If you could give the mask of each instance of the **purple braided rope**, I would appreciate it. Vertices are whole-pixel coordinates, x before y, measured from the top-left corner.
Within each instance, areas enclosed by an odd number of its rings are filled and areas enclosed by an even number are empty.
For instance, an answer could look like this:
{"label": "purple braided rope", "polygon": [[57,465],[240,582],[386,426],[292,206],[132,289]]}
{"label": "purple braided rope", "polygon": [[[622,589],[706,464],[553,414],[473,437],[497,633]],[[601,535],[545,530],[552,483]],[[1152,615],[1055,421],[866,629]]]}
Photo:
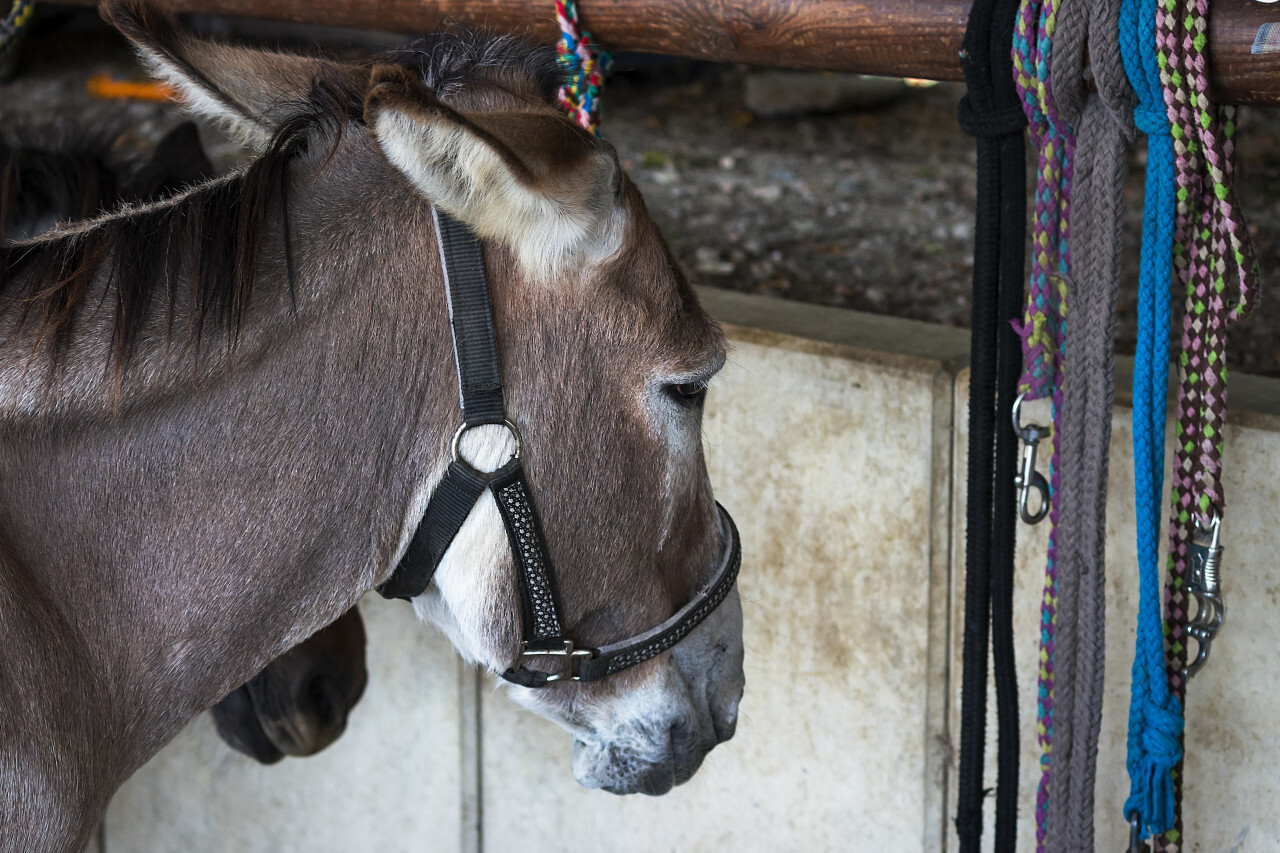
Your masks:
{"label": "purple braided rope", "polygon": [[1057,618],[1057,529],[1061,486],[1058,467],[1059,433],[1056,427],[1062,403],[1062,363],[1066,326],[1063,276],[1070,272],[1069,234],[1071,171],[1074,137],[1070,127],[1059,117],[1051,95],[1052,86],[1048,59],[1060,0],[1023,0],[1016,23],[1013,48],[1015,82],[1028,117],[1031,142],[1039,150],[1034,214],[1031,277],[1023,323],[1014,325],[1023,341],[1024,372],[1019,384],[1028,399],[1051,398],[1054,427],[1050,452],[1050,538],[1042,603],[1037,737],[1041,750],[1041,777],[1036,801],[1037,851],[1045,850],[1051,777],[1055,680],[1054,659]]}

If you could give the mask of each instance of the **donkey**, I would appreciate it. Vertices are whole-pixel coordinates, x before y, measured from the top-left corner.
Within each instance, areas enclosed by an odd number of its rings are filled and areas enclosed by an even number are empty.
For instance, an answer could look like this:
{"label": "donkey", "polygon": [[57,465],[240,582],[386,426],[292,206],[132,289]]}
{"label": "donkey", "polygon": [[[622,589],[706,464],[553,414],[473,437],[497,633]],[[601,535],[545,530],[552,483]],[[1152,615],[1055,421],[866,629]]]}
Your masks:
{"label": "donkey", "polygon": [[[47,231],[57,221],[86,218],[124,200],[155,201],[188,185],[212,178],[214,169],[202,147],[196,125],[186,121],[168,132],[145,158],[130,150],[124,132],[99,132],[86,129],[21,128],[8,134],[12,143],[0,142],[0,239],[10,240]],[[348,715],[362,694],[367,681],[364,625],[356,608],[272,662],[249,681],[226,696],[211,709],[219,736],[232,748],[268,765],[288,755],[312,756],[336,740],[345,729]]]}
{"label": "donkey", "polygon": [[331,624],[269,663],[263,670],[210,708],[218,735],[235,750],[264,764],[275,764],[287,755],[301,757],[316,754],[337,740],[345,730],[349,714],[363,694],[368,679],[365,658],[366,634],[358,608],[352,608]]}
{"label": "donkey", "polygon": [[[699,438],[706,387],[725,359],[724,335],[699,304],[610,146],[574,126],[554,105],[554,54],[509,40],[444,35],[366,67],[219,45],[193,37],[148,7],[128,1],[103,11],[191,106],[262,146],[247,168],[152,205],[135,206],[0,250],[0,693],[0,839],[7,850],[79,850],[116,787],[195,715],[393,576],[453,458],[460,394],[436,224],[446,216],[481,239],[509,428],[475,428],[459,451],[473,466],[492,466],[516,449],[537,507],[559,594],[559,622],[588,656],[630,638],[655,640],[624,670],[592,682],[510,688],[515,701],[562,724],[574,737],[573,775],[590,788],[658,794],[689,778],[712,747],[733,735],[743,685],[741,609],[735,593],[709,599],[711,577],[732,581],[737,538],[713,499]],[[443,630],[464,657],[497,672],[550,669],[528,656],[526,611],[495,493],[486,490],[464,517],[414,609]],[[655,636],[675,616],[702,620]]]}

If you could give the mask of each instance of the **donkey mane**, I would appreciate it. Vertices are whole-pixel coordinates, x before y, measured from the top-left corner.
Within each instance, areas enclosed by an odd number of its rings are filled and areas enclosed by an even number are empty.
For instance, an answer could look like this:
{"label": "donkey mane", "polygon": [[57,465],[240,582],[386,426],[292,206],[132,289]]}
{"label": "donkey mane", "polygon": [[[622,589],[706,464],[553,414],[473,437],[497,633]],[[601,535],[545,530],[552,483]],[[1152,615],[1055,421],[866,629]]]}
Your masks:
{"label": "donkey mane", "polygon": [[[124,205],[115,211],[25,242],[0,243],[0,320],[10,318],[9,335],[30,330],[34,338],[33,355],[46,350],[56,364],[66,356],[80,316],[115,296],[109,362],[119,374],[126,367],[149,320],[162,312],[171,337],[179,303],[187,303],[192,340],[198,351],[207,326],[222,334],[233,348],[252,297],[255,274],[274,211],[278,210],[290,296],[294,293],[287,194],[289,165],[317,139],[331,138],[331,147],[318,168],[323,169],[337,151],[348,123],[363,124],[363,92],[353,85],[353,77],[335,73],[313,80],[308,99],[289,108],[289,117],[276,129],[262,153],[241,170],[152,205]],[[419,73],[442,101],[461,99],[466,107],[523,104],[551,105],[563,75],[550,48],[533,46],[511,37],[453,29],[418,39],[366,61],[361,65],[394,64]],[[97,301],[95,282],[105,288]]]}
{"label": "donkey mane", "polygon": [[166,312],[170,333],[179,301],[191,305],[192,336],[198,346],[207,324],[235,337],[251,297],[256,268],[272,209],[287,210],[286,175],[290,161],[304,148],[308,133],[322,123],[335,122],[333,111],[338,102],[326,85],[317,83],[310,109],[281,127],[262,154],[240,172],[203,183],[190,190],[154,204],[124,205],[112,212],[27,241],[0,245],[0,316],[18,314],[10,334],[29,329],[34,333],[36,350],[47,348],[56,362],[65,356],[80,315],[99,306],[92,298],[94,282],[103,283],[115,301],[111,341],[111,361],[119,371],[127,365],[137,341],[156,307]]}
{"label": "donkey mane", "polygon": [[448,102],[468,89],[489,89],[546,106],[556,105],[556,92],[565,80],[565,73],[552,48],[534,45],[512,36],[496,35],[484,30],[473,31],[453,27],[443,31],[416,39],[373,58],[373,64],[395,64],[420,73],[424,82],[442,101]]}

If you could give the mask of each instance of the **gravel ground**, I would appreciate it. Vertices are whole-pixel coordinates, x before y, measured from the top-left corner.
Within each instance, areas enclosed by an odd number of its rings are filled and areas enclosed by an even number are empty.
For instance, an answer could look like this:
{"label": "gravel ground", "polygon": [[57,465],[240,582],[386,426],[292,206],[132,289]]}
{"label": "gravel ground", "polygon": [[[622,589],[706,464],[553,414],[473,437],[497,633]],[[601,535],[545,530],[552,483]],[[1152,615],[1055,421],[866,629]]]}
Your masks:
{"label": "gravel ground", "polygon": [[[953,84],[906,90],[882,106],[770,119],[747,108],[743,90],[760,73],[745,68],[622,57],[622,72],[606,88],[603,133],[617,148],[680,259],[701,284],[956,326],[967,326],[971,280],[975,163],[973,141],[959,132],[953,117],[962,88]],[[57,127],[128,123],[127,146],[142,150],[180,119],[170,105],[92,101],[83,91],[89,73],[138,76],[132,57],[109,32],[81,25],[36,35],[25,47],[17,78],[0,87],[0,130],[36,121]],[[1238,151],[1241,203],[1252,224],[1264,276],[1280,268],[1280,110],[1245,109],[1241,111]],[[1280,323],[1280,303],[1265,298],[1262,306],[1230,334],[1228,363],[1254,373],[1280,376],[1280,349],[1272,332]],[[1127,254],[1119,308],[1118,351],[1133,352],[1137,251],[1141,219],[1143,151],[1131,151],[1125,194]],[[211,130],[203,135],[216,164],[231,165],[241,153]],[[797,100],[816,82],[796,77]]]}
{"label": "gravel ground", "polygon": [[[648,75],[612,83],[602,126],[618,148],[678,255],[704,284],[957,326],[969,325],[975,172],[974,141],[960,133],[954,118],[963,87],[955,83],[907,92],[887,105],[859,111],[791,118],[757,118],[744,106],[743,86],[755,71],[724,67],[686,84],[659,86]],[[1241,203],[1251,225],[1266,286],[1269,272],[1280,271],[1280,110],[1241,109],[1237,154]],[[1135,342],[1138,262],[1146,149],[1131,150],[1126,185],[1126,250],[1118,309],[1117,350],[1131,355]],[[1280,300],[1264,297],[1263,304],[1230,333],[1228,363],[1252,373],[1280,376],[1280,350],[1274,330],[1280,328]],[[1030,150],[1027,188],[1035,188]]]}

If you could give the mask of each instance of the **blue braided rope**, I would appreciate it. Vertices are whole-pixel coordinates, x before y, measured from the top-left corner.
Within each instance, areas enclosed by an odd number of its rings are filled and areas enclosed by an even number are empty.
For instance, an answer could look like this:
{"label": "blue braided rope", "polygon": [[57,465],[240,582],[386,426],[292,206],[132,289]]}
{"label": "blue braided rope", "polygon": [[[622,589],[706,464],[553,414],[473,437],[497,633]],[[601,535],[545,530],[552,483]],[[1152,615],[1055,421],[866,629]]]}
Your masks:
{"label": "blue braided rope", "polygon": [[1159,559],[1160,518],[1163,485],[1171,294],[1171,281],[1176,202],[1175,152],[1160,79],[1155,36],[1156,0],[1123,0],[1120,19],[1120,45],[1127,76],[1139,99],[1134,123],[1149,138],[1139,288],[1139,323],[1133,382],[1133,434],[1135,481],[1136,532],[1140,578],[1139,608],[1131,686],[1126,763],[1132,786],[1123,808],[1126,818],[1136,811],[1144,836],[1165,832],[1174,823],[1174,789],[1172,772],[1181,758],[1182,709],[1167,682],[1160,596]]}

